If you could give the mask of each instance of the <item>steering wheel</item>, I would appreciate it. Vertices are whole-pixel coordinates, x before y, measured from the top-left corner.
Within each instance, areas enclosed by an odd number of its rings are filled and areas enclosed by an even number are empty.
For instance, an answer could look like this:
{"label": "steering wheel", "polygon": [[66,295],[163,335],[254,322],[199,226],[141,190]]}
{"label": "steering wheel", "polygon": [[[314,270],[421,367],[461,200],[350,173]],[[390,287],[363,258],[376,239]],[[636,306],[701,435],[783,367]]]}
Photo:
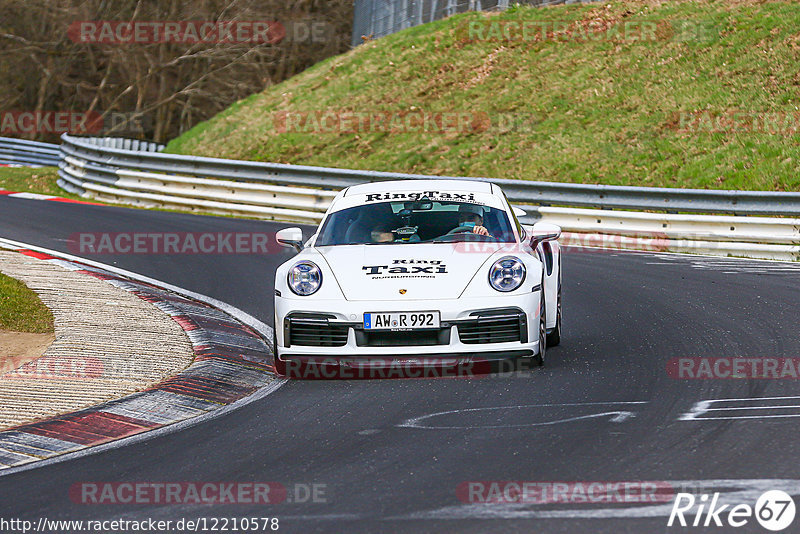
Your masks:
{"label": "steering wheel", "polygon": [[461,225],[451,230],[446,234],[444,235],[453,235],[463,233],[473,233],[473,227],[463,226]]}

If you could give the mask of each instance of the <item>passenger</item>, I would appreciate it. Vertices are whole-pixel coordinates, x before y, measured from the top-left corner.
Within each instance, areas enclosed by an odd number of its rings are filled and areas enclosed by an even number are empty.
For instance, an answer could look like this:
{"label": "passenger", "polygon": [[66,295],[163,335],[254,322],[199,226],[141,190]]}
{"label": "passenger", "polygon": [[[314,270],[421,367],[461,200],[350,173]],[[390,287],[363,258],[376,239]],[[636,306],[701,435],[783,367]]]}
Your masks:
{"label": "passenger", "polygon": [[417,227],[412,227],[404,226],[392,230],[384,224],[380,224],[373,228],[371,235],[372,242],[377,243],[407,242],[414,243],[422,241],[417,233]]}
{"label": "passenger", "polygon": [[377,243],[381,243],[392,242],[395,240],[394,233],[386,228],[385,224],[380,224],[371,231],[371,236],[372,242]]}

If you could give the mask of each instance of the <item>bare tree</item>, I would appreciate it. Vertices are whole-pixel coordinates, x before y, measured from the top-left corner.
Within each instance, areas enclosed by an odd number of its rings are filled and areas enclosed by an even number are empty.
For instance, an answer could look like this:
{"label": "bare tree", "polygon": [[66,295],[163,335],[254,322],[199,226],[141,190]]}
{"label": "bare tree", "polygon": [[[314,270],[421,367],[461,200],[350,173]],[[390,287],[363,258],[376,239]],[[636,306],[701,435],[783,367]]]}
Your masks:
{"label": "bare tree", "polygon": [[[352,2],[348,0],[201,0],[194,2],[179,2],[175,0],[138,0],[134,2],[114,2],[106,0],[0,0],[0,72],[4,72],[4,83],[0,85],[0,111],[71,111],[101,116],[106,134],[130,133],[130,124],[113,124],[111,119],[123,114],[127,117],[138,117],[143,129],[138,136],[164,141],[176,136],[240,99],[281,81],[325,58],[348,50],[352,23]],[[246,24],[253,21],[278,21],[269,34],[276,42],[221,42],[155,39],[151,36],[126,42],[84,42],[78,29],[81,21],[92,21],[101,29],[100,21],[125,22],[174,22],[201,21]],[[53,140],[54,134],[32,131],[26,137]]]}

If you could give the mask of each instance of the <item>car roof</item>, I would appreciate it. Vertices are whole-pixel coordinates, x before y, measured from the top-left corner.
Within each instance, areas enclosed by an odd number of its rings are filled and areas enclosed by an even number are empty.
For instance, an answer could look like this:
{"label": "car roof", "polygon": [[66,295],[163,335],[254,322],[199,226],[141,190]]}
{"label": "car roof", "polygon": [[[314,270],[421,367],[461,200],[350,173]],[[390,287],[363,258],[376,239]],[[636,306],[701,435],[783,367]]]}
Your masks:
{"label": "car roof", "polygon": [[409,179],[407,180],[397,180],[365,183],[349,187],[344,196],[363,194],[367,194],[382,193],[392,191],[407,191],[412,190],[417,191],[421,189],[436,188],[442,188],[452,190],[466,191],[478,193],[498,194],[490,182],[475,180],[453,179]]}

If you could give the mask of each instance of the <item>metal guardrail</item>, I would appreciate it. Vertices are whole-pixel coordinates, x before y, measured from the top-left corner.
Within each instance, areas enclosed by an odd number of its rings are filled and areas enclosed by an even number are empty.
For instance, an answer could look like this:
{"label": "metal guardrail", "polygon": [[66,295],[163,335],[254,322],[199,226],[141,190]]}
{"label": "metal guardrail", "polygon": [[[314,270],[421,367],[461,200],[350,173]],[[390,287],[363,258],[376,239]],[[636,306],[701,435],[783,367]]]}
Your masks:
{"label": "metal guardrail", "polygon": [[[311,188],[328,192],[365,182],[406,179],[454,179],[458,177],[447,177],[292,165],[167,154],[160,152],[163,146],[132,140],[75,137],[63,134],[61,148],[62,158],[60,175],[67,189],[73,187],[76,192],[87,189],[82,183],[137,190],[130,171],[151,173],[138,179],[146,181],[176,182],[171,176],[182,176],[185,182],[194,178],[222,180],[239,189],[247,182],[251,189],[257,184],[270,184],[295,188]],[[548,205],[671,212],[748,215],[800,216],[800,193],[792,192],[682,189],[560,183],[501,179],[473,178],[477,180],[490,181],[501,186],[512,203],[523,205]],[[218,182],[194,183],[194,191],[223,183]],[[139,187],[141,193],[157,193],[157,189]],[[246,203],[257,205],[261,198]]]}
{"label": "metal guardrail", "polygon": [[54,166],[58,165],[59,159],[59,145],[25,140],[13,138],[0,137],[0,164],[5,165],[38,166]]}
{"label": "metal guardrail", "polygon": [[[528,224],[541,220],[558,224],[565,230],[562,241],[565,245],[583,249],[612,248],[742,256],[778,260],[800,260],[800,218],[778,217],[745,217],[718,214],[735,213],[790,216],[800,214],[800,195],[793,193],[691,190],[550,183],[509,180],[490,180],[502,186],[511,202],[529,212],[521,221]],[[126,139],[82,138],[63,135],[58,185],[71,192],[111,202],[312,223],[318,223],[338,190],[347,186],[368,181],[441,178],[432,176],[300,166],[164,154],[162,145]],[[660,213],[608,209],[617,207],[654,211],[708,212],[716,215]],[[600,209],[554,207],[546,204],[595,207]]]}
{"label": "metal guardrail", "polygon": [[532,208],[543,221],[559,225],[565,231],[560,241],[563,245],[580,249],[625,249],[661,252],[677,252],[723,256],[740,256],[765,259],[791,261],[800,259],[800,218],[722,216],[712,215],[648,213],[640,212],[547,207]]}
{"label": "metal guardrail", "polygon": [[[231,214],[314,223],[318,222],[337,192],[269,184],[265,177],[246,176],[222,167],[213,169],[194,158],[179,155],[180,165],[167,163],[176,157],[158,153],[164,146],[151,143],[135,142],[129,146],[130,140],[94,138],[76,138],[64,135],[58,185],[70,192],[112,202],[154,207],[178,208],[211,213]],[[237,163],[231,160],[217,160],[222,162]]]}

